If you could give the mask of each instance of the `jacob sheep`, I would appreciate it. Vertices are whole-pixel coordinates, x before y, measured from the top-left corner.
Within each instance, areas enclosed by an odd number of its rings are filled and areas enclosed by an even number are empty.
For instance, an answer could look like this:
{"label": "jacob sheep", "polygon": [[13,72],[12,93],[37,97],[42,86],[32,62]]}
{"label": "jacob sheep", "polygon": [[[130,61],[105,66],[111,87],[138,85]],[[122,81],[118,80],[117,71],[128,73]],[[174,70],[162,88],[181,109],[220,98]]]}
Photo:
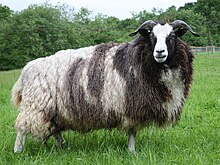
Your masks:
{"label": "jacob sheep", "polygon": [[142,128],[153,124],[159,126],[167,126],[175,123],[179,120],[184,102],[188,95],[190,86],[192,79],[192,66],[193,56],[188,45],[178,38],[189,31],[194,35],[198,37],[198,34],[192,30],[190,26],[181,20],[177,20],[171,23],[161,24],[150,20],[145,22],[133,33],[129,36],[133,36],[139,33],[140,35],[130,42],[121,44],[111,43],[102,44],[74,50],[62,50],[51,56],[34,60],[28,63],[24,68],[18,80],[15,84],[12,90],[12,99],[15,105],[19,106],[20,111],[16,120],[16,125],[17,135],[14,148],[14,152],[18,152],[22,151],[25,141],[26,135],[30,133],[35,137],[45,140],[53,135],[58,145],[61,145],[64,141],[60,131],[66,130],[87,131],[105,128],[106,129],[118,128],[128,132],[128,150],[135,151],[135,133]]}

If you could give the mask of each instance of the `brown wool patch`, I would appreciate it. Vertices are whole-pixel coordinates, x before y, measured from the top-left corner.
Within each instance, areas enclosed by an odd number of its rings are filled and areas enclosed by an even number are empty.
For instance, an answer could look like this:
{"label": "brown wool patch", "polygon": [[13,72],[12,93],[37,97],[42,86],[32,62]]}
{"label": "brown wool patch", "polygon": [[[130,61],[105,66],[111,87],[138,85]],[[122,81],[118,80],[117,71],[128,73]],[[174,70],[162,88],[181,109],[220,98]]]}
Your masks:
{"label": "brown wool patch", "polygon": [[[70,129],[78,130],[82,131],[86,131],[103,128],[112,128],[116,127],[118,123],[118,119],[114,111],[110,109],[108,113],[103,111],[103,107],[101,101],[101,94],[103,89],[104,83],[104,62],[107,50],[116,45],[110,42],[109,44],[102,44],[97,47],[93,54],[92,58],[88,62],[88,59],[79,59],[74,62],[73,63],[69,71],[68,71],[66,84],[70,93],[70,105],[66,107],[69,111],[74,124],[70,125]],[[81,85],[78,83],[81,78],[83,73],[82,72],[86,65],[88,68],[87,74],[88,78],[88,90],[89,94],[96,98],[97,102],[94,104],[87,102],[85,98],[85,92]],[[89,67],[87,66],[89,63]]]}
{"label": "brown wool patch", "polygon": [[104,84],[104,64],[106,56],[107,51],[109,51],[109,49],[119,44],[111,43],[104,43],[99,45],[98,45],[93,53],[93,54],[89,62],[89,68],[87,74],[89,80],[88,83],[88,89],[91,95],[92,95],[97,98],[100,98],[100,96],[102,92]]}

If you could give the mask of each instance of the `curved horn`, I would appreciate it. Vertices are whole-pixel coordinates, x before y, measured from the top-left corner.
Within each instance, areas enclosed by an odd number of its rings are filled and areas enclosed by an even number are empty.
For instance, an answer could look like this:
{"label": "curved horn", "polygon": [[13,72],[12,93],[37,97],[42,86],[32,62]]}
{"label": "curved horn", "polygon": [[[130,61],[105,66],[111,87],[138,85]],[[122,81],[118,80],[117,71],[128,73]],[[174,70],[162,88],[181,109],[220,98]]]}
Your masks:
{"label": "curved horn", "polygon": [[174,28],[172,29],[178,29],[183,28],[181,32],[180,31],[181,35],[180,36],[186,33],[187,30],[189,30],[193,35],[198,37],[199,36],[200,36],[198,33],[194,32],[190,26],[188,24],[181,20],[175,20],[177,21],[173,21],[173,22],[169,24]]}
{"label": "curved horn", "polygon": [[157,23],[151,20],[147,20],[149,21],[146,21],[140,26],[136,29],[136,31],[130,34],[129,35],[129,36],[133,36],[137,34],[140,30],[151,30]]}

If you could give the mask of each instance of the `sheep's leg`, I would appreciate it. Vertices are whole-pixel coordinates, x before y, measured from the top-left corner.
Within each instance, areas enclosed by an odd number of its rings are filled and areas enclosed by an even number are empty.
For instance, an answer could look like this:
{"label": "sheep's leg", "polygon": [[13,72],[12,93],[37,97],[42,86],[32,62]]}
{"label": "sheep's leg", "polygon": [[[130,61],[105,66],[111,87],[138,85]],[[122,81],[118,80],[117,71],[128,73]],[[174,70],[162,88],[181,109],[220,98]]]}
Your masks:
{"label": "sheep's leg", "polygon": [[128,150],[131,152],[135,152],[135,140],[136,130],[135,132],[134,128],[131,128],[128,132]]}
{"label": "sheep's leg", "polygon": [[148,131],[148,136],[151,137],[153,133],[153,128],[151,126]]}
{"label": "sheep's leg", "polygon": [[58,133],[57,133],[53,135],[56,142],[56,144],[59,148],[60,147],[65,143],[65,140],[60,132]]}
{"label": "sheep's leg", "polygon": [[26,138],[27,134],[25,133],[20,132],[22,131],[18,131],[15,143],[14,148],[14,153],[17,153],[22,152],[24,145],[26,141]]}

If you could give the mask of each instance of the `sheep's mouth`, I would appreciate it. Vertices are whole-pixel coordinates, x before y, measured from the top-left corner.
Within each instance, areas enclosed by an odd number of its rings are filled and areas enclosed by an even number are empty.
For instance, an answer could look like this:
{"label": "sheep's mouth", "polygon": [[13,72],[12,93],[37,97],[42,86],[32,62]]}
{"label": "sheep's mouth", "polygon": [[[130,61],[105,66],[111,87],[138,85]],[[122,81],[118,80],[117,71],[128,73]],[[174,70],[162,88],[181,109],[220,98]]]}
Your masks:
{"label": "sheep's mouth", "polygon": [[166,55],[162,55],[164,56],[157,56],[155,57],[161,59],[166,57]]}
{"label": "sheep's mouth", "polygon": [[153,58],[159,63],[162,63],[166,61],[167,57],[167,55],[158,55]]}

